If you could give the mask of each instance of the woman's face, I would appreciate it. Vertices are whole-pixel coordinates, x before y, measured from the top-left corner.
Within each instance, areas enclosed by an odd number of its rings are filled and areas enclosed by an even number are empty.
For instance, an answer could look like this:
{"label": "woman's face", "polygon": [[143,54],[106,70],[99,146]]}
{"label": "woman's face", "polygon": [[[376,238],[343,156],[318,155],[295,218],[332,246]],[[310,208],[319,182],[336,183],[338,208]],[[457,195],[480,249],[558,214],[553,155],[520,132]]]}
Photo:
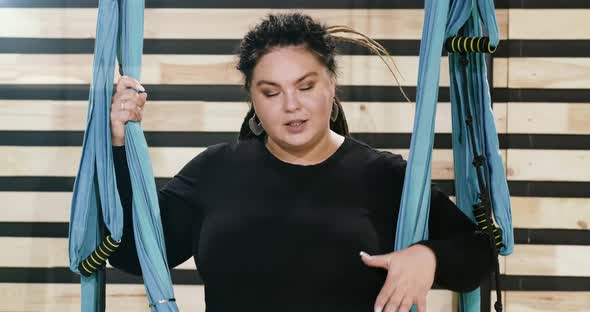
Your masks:
{"label": "woman's face", "polygon": [[318,141],[329,132],[329,125],[333,99],[335,94],[335,81],[325,66],[309,51],[303,45],[293,46],[277,47],[262,57],[254,68],[250,92],[255,111],[269,139],[284,147],[300,148]]}

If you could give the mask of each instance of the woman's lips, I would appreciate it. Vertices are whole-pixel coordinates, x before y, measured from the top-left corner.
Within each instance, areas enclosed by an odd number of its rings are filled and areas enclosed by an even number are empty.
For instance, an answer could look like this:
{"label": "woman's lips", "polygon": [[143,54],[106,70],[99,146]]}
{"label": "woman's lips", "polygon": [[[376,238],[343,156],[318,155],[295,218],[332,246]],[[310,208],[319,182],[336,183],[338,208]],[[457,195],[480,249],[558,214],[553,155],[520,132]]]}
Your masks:
{"label": "woman's lips", "polygon": [[292,133],[297,133],[302,132],[305,128],[307,119],[302,121],[295,121],[286,124],[288,131]]}

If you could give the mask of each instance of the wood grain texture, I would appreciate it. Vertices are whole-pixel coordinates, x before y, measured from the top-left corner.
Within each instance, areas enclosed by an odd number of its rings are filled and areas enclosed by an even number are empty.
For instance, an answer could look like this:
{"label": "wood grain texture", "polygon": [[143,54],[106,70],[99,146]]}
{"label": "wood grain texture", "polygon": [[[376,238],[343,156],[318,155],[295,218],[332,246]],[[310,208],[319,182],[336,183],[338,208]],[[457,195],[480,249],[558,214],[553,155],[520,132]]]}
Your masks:
{"label": "wood grain texture", "polygon": [[590,181],[590,166],[588,166],[590,159],[590,151],[586,150],[543,150],[537,149],[533,150],[527,149],[509,149],[507,153],[507,180],[514,180],[555,181]]}
{"label": "wood grain texture", "polygon": [[[145,38],[216,39],[241,39],[249,29],[268,13],[292,11],[293,10],[259,9],[145,9]],[[61,8],[45,9],[3,8],[0,11],[0,20],[15,27],[1,29],[0,36],[5,37],[85,38],[94,38],[97,9],[65,9]],[[299,11],[308,14],[330,25],[347,25],[375,39],[420,39],[423,21],[423,9],[304,9]],[[507,10],[497,10],[498,24],[505,39],[507,32]]]}
{"label": "wood grain texture", "polygon": [[509,24],[508,27],[508,38],[513,39],[590,39],[590,32],[587,31],[590,29],[590,9],[510,9],[508,13]]}
{"label": "wood grain texture", "polygon": [[507,274],[518,275],[566,276],[590,276],[590,268],[587,264],[590,259],[590,246],[577,246],[533,245],[515,245],[514,251],[512,255],[505,257]]}
{"label": "wood grain texture", "polygon": [[588,230],[590,227],[590,198],[582,198],[530,197],[523,197],[511,196],[511,202],[513,222],[514,227],[520,228],[543,229],[573,229]]}
{"label": "wood grain texture", "polygon": [[511,88],[531,88],[554,89],[583,89],[590,87],[590,58],[545,58],[541,57],[535,58],[528,57],[518,58],[509,58],[509,63],[508,86]]}
{"label": "wood grain texture", "polygon": [[[529,102],[523,103],[511,102],[506,105],[507,115],[509,111],[509,118],[507,118],[507,133],[530,133],[590,135],[590,103],[545,103]],[[498,112],[494,103],[494,113]]]}
{"label": "wood grain texture", "polygon": [[557,311],[580,312],[590,311],[590,292],[535,292],[511,291],[506,294],[506,302],[505,307],[507,312],[548,312]]}

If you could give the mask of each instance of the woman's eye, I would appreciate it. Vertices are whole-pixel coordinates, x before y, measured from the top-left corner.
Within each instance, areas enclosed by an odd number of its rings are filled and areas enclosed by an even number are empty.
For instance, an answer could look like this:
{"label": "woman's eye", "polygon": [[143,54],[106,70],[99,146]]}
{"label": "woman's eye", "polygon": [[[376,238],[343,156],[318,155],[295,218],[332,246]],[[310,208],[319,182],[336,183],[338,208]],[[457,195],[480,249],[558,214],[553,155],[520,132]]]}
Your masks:
{"label": "woman's eye", "polygon": [[273,93],[275,94],[265,94],[266,97],[272,97],[278,95],[278,93]]}
{"label": "woman's eye", "polygon": [[306,91],[304,90],[309,90],[313,88],[313,86],[309,86],[305,87],[299,90]]}

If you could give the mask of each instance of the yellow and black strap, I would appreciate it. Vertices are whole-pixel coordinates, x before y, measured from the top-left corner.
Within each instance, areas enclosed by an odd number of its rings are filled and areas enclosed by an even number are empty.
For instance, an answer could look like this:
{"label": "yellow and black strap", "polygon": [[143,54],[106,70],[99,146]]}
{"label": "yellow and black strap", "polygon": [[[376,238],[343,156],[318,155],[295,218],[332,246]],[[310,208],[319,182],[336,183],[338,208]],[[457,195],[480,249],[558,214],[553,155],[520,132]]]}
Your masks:
{"label": "yellow and black strap", "polygon": [[445,42],[445,48],[448,52],[459,53],[467,52],[478,53],[493,53],[496,51],[496,47],[491,46],[491,43],[489,37],[468,37],[457,36],[448,38]]}
{"label": "yellow and black strap", "polygon": [[487,214],[484,208],[480,205],[475,205],[473,210],[475,217],[476,223],[479,230],[485,233],[488,233],[488,224],[491,224],[492,228],[493,238],[496,249],[498,253],[504,245],[502,237],[502,230],[496,226],[492,220],[489,216],[486,219]]}
{"label": "yellow and black strap", "polygon": [[119,244],[108,235],[101,243],[89,256],[80,263],[78,269],[81,274],[87,277],[89,276],[98,270],[104,267],[107,260],[118,248]]}

